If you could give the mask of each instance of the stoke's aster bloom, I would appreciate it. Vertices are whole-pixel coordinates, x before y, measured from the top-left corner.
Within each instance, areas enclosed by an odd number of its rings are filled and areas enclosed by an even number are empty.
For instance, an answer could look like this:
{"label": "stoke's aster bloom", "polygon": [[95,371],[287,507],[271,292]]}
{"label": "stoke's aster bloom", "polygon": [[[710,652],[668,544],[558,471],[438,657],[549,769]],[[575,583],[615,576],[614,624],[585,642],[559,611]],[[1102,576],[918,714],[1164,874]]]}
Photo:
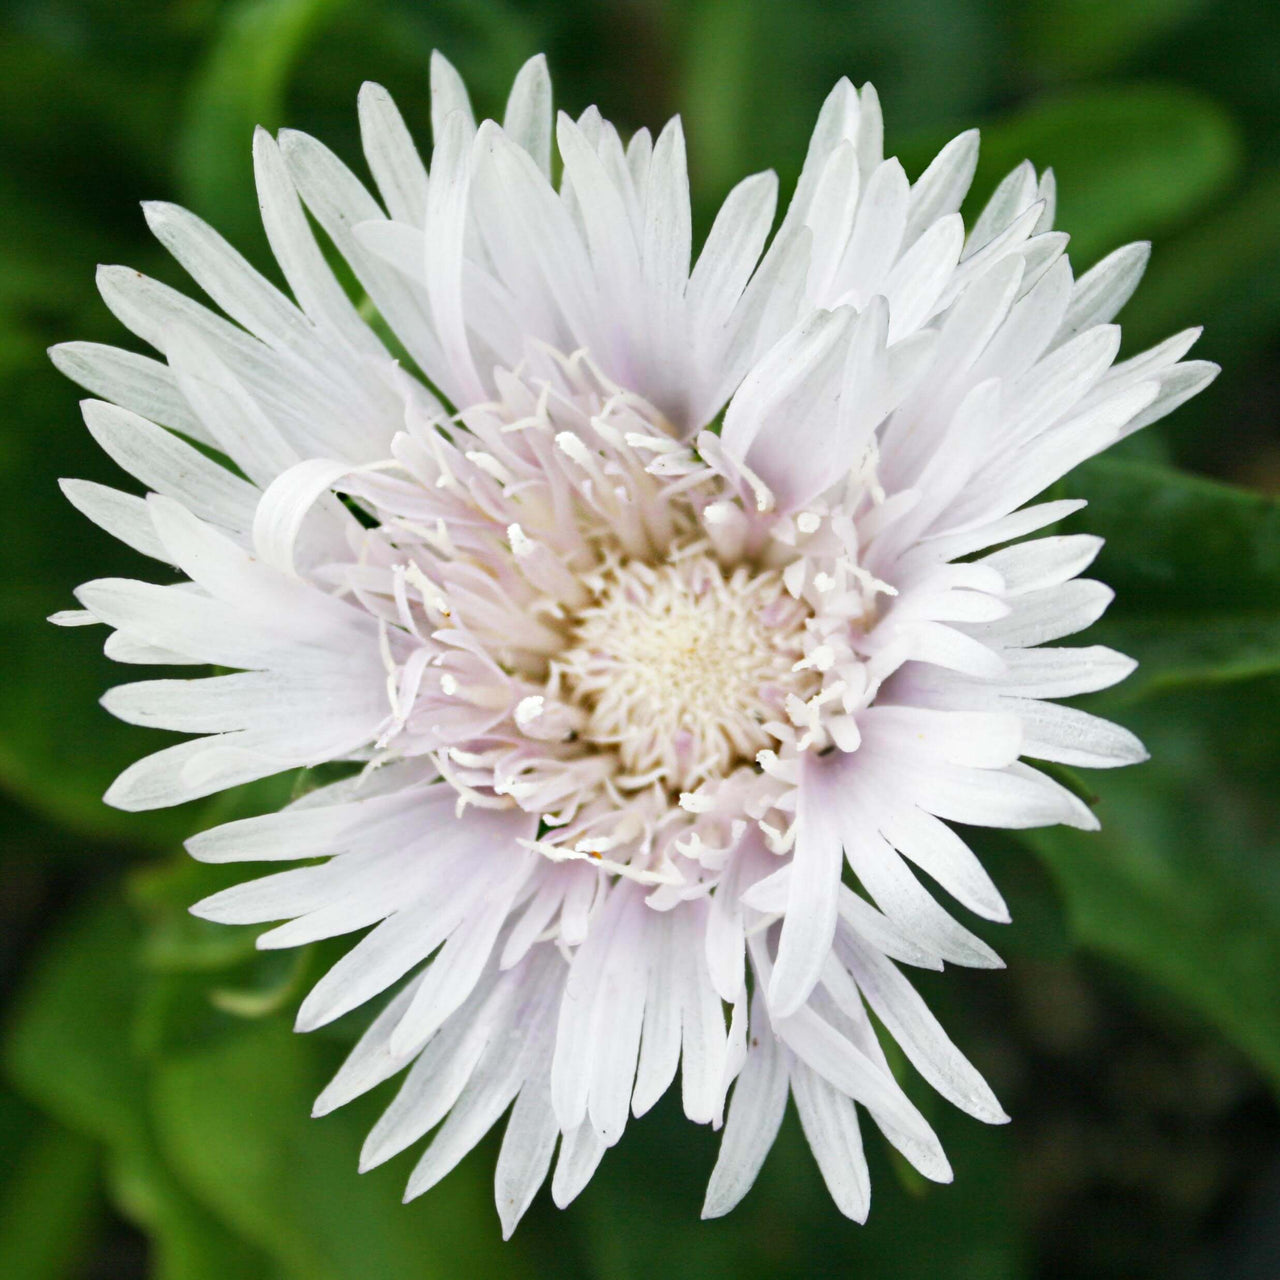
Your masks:
{"label": "stoke's aster bloom", "polygon": [[[776,233],[773,175],[751,176],[730,194],[692,268],[688,184],[680,123],[623,141],[595,110],[555,126],[564,177],[551,183],[551,90],[541,58],[520,72],[503,122],[476,125],[457,74],[435,59],[430,174],[384,90],[367,85],[360,100],[365,152],[380,202],[318,141],[293,133],[255,139],[259,203],[291,301],[188,212],[148,205],[151,227],[229,320],[128,269],[101,271],[107,305],[165,360],[80,343],[56,349],[58,366],[105,399],[85,402],[89,430],[149,496],[67,481],[68,497],[98,525],[184,575],[180,582],[93,581],[62,621],[107,623],[109,654],[124,663],[222,666],[236,673],[125,684],[105,699],[122,719],[197,735],[134,764],[107,795],[130,810],[169,805],[286,769],[346,760],[350,775],[273,814],[206,831],[189,845],[200,860],[303,863],[212,896],[194,910],[218,922],[278,922],[259,942],[277,948],[368,929],[302,1002],[299,1029],[319,1027],[399,985],[316,1106],[325,1112],[409,1067],[402,1088],[366,1142],[367,1167],[437,1130],[408,1186],[412,1196],[434,1184],[511,1108],[497,1169],[497,1208],[509,1234],[557,1158],[551,1194],[563,1206],[586,1184],[606,1148],[680,1076],[686,1116],[725,1129],[703,1213],[726,1213],[750,1188],[791,1097],[836,1204],[863,1219],[870,1197],[858,1106],[925,1177],[951,1177],[936,1137],[893,1076],[869,1013],[939,1093],[981,1121],[1006,1119],[990,1089],[925,1008],[900,966],[999,965],[994,952],[939,905],[918,870],[979,917],[1006,920],[1000,893],[948,821],[988,826],[1096,825],[1083,803],[1021,757],[1099,768],[1144,757],[1127,731],[1047,700],[1110,686],[1134,665],[1106,648],[1054,646],[1098,617],[1112,593],[1080,575],[1099,548],[1089,536],[1025,538],[1083,504],[1029,501],[1076,464],[1165,413],[1210,381],[1214,367],[1184,360],[1194,331],[1119,364],[1114,316],[1142,274],[1146,246],[1122,248],[1076,282],[1052,223],[1053,179],[1024,165],[1007,177],[967,235],[957,210],[975,169],[977,135],[957,137],[914,184],[884,157],[876,94],[840,82],[822,110],[796,193]],[[350,265],[370,304],[355,306],[328,267],[304,207]]]}

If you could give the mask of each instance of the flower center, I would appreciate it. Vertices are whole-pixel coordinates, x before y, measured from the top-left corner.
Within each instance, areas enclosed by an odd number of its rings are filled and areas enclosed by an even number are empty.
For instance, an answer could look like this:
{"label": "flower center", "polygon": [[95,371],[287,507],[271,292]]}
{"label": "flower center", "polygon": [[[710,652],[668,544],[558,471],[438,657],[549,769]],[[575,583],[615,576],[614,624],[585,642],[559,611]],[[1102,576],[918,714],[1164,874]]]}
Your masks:
{"label": "flower center", "polygon": [[804,623],[810,610],[786,594],[779,574],[740,566],[727,574],[711,556],[698,553],[661,566],[632,561],[604,571],[596,585],[594,602],[579,611],[570,648],[554,662],[567,696],[586,712],[586,725],[578,737],[617,754],[624,768],[637,780],[657,781],[672,791],[688,790],[751,759],[772,741],[765,724],[782,719],[788,694],[804,697],[814,673],[792,669],[803,656]]}

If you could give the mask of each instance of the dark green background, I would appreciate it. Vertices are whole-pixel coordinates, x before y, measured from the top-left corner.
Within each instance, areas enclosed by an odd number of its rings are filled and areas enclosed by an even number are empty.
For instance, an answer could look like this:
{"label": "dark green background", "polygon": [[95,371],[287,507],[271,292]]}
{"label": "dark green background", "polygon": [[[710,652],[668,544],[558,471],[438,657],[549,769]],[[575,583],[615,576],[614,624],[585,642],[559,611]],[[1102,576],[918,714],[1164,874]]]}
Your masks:
{"label": "dark green background", "polygon": [[[398,1280],[402,1277],[855,1276],[912,1280],[1280,1276],[1280,767],[1280,509],[1280,281],[1280,8],[1245,0],[916,0],[633,3],[363,0],[0,0],[0,652],[4,681],[0,705],[0,972],[5,992],[0,1124],[0,1278]],[[978,197],[1023,156],[1056,168],[1077,271],[1129,238],[1152,238],[1155,259],[1126,319],[1130,350],[1194,322],[1208,327],[1198,352],[1223,364],[1223,378],[1196,403],[1062,486],[1092,501],[1080,524],[1110,538],[1098,570],[1120,596],[1095,638],[1127,648],[1144,666],[1104,707],[1147,740],[1152,764],[1082,781],[1104,821],[1101,834],[974,835],[1015,911],[1013,927],[983,930],[1009,960],[1008,972],[926,975],[919,985],[1014,1115],[1012,1126],[991,1130],[951,1111],[909,1081],[948,1144],[957,1183],[925,1188],[874,1140],[871,1224],[853,1227],[833,1211],[792,1118],[745,1205],[720,1223],[696,1219],[716,1140],[666,1106],[633,1127],[568,1213],[541,1195],[510,1245],[501,1245],[491,1199],[492,1137],[443,1185],[405,1209],[397,1203],[412,1157],[358,1178],[359,1138],[388,1091],[321,1122],[308,1119],[310,1100],[358,1027],[360,1016],[307,1039],[289,1033],[291,1008],[331,953],[256,956],[246,932],[201,924],[184,910],[227,874],[184,861],[180,837],[217,818],[279,803],[291,779],[165,815],[118,815],[98,802],[115,771],[162,739],[112,722],[95,699],[116,680],[94,630],[55,631],[42,621],[85,578],[149,569],[82,521],[56,492],[59,475],[120,482],[78,421],[77,392],[48,366],[45,346],[72,338],[128,342],[93,292],[94,263],[123,262],[181,283],[143,227],[140,198],[180,199],[265,265],[248,153],[254,124],[308,128],[359,167],[354,95],[366,77],[386,83],[425,142],[428,132],[427,60],[436,45],[463,71],[479,110],[499,114],[513,71],[534,51],[548,52],[560,105],[575,113],[594,101],[626,131],[684,113],[699,224],[742,173],[771,165],[793,182],[816,109],[839,74],[878,85],[890,142],[914,174],[950,134],[983,125]]]}

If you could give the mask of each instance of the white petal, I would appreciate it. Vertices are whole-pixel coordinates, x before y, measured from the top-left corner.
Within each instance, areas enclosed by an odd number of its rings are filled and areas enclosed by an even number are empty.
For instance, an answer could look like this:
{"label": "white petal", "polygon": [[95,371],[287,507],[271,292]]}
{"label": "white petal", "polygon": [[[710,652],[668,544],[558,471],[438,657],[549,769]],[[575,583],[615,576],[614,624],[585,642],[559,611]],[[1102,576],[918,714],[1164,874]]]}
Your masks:
{"label": "white petal", "polygon": [[202,899],[189,909],[193,915],[220,923],[243,924],[282,920],[320,908],[361,888],[361,882],[386,872],[391,858],[339,857],[319,865],[295,868],[238,884]]}
{"label": "white petal", "polygon": [[298,454],[232,369],[194,331],[178,331],[170,337],[167,350],[180,389],[218,445],[256,485],[264,486],[298,460]]}
{"label": "white petal", "polygon": [[909,183],[899,161],[895,158],[883,162],[872,172],[865,185],[852,231],[841,262],[834,276],[833,297],[860,306],[882,290],[882,283],[897,257],[903,238],[909,201]]}
{"label": "white petal", "polygon": [[259,492],[254,487],[164,429],[130,411],[98,401],[86,401],[81,404],[85,422],[98,444],[123,468],[154,491],[178,501],[201,518],[240,534],[249,530]]}
{"label": "white petal", "polygon": [[242,668],[266,668],[286,665],[294,655],[293,646],[280,634],[265,634],[249,625],[225,604],[178,589],[122,579],[102,579],[81,585],[76,591],[77,599],[101,621],[120,629],[131,641],[184,657],[188,661]]}
{"label": "white petal", "polygon": [[298,310],[215,231],[195,215],[177,205],[161,202],[146,202],[143,207],[149,226],[153,233],[218,306],[241,325],[269,345],[280,349],[305,348],[311,344],[312,333]]}
{"label": "white petal", "polygon": [[659,351],[666,357],[665,366],[670,368],[687,349],[687,335],[684,331],[683,298],[690,272],[692,241],[690,194],[684,134],[678,116],[669,122],[657,139],[649,167],[642,239],[642,267],[654,310],[651,316]]}
{"label": "white petal", "polygon": [[723,1001],[734,1002],[742,990],[744,982],[745,934],[741,903],[738,892],[736,871],[743,862],[739,855],[733,859],[710,902],[705,941],[708,966],[716,990]]}
{"label": "white petal", "polygon": [[495,886],[482,905],[475,909],[449,937],[431,963],[418,993],[392,1037],[393,1049],[425,1041],[460,1007],[471,993],[492,956],[499,932],[507,918],[511,902],[527,873],[527,867],[520,867],[505,883]]}
{"label": "white petal", "polygon": [[198,834],[187,841],[187,851],[198,860],[213,863],[240,861],[281,861],[317,857],[386,842],[449,822],[456,794],[445,783],[341,804],[328,804],[305,807],[294,804],[279,812],[233,821]]}
{"label": "white petal", "polygon": [[[396,1096],[367,1135],[360,1154],[360,1172],[374,1168],[401,1152],[439,1123],[457,1102],[485,1052],[492,1033],[502,1030],[487,1017],[484,1007],[492,992],[478,993],[453,1020],[426,1043],[394,1048],[388,1035],[388,1050],[396,1061],[415,1059]],[[407,1005],[398,1005],[401,1013]],[[419,984],[413,983],[415,994]]]}
{"label": "white petal", "polygon": [[803,301],[811,243],[811,234],[806,226],[796,231],[776,236],[747,287],[727,327],[718,380],[709,381],[696,421],[703,422],[711,418],[735,391],[755,360],[790,327]]}
{"label": "white petal", "polygon": [[865,82],[858,95],[859,112],[857,122],[857,129],[859,164],[864,172],[870,172],[883,160],[883,116],[877,92],[872,84]]}
{"label": "white petal", "polygon": [[789,1079],[786,1053],[774,1035],[760,991],[753,997],[750,1024],[751,1045],[742,1071],[737,1078],[714,1169],[711,1174],[701,1214],[703,1220],[723,1216],[736,1206],[751,1188],[780,1127],[785,1112]]}
{"label": "white petal", "polygon": [[522,959],[551,923],[561,906],[565,893],[565,872],[572,874],[577,868],[561,867],[552,869],[549,876],[544,870],[540,887],[533,894],[507,936],[499,961],[499,967],[504,970],[510,968]]}
{"label": "white petal", "polygon": [[850,930],[890,958],[916,967],[940,970],[944,967],[941,959],[913,940],[869,902],[842,883],[839,898],[840,921],[837,926],[837,938]]}
{"label": "white petal", "polygon": [[[597,1043],[593,1061],[589,1110],[590,1121],[608,1145],[614,1145],[623,1134],[634,1085],[644,1016],[648,969],[647,937],[641,921],[620,921],[598,995],[594,1032]],[[648,910],[637,892],[628,910],[632,916]]]}
{"label": "white petal", "polygon": [[996,569],[1005,580],[1005,595],[1013,596],[1060,585],[1084,571],[1101,550],[1103,539],[1088,535],[1072,535],[1045,538],[1006,548],[982,559],[981,563]]}
{"label": "white petal", "polygon": [[854,140],[858,137],[861,108],[856,91],[847,78],[842,77],[832,89],[821,108],[810,139],[803,167],[781,231],[792,231],[807,217],[812,198],[830,153],[845,140]]}
{"label": "white petal", "polygon": [[1044,775],[1022,764],[1015,764],[1004,770],[967,770],[952,766],[937,766],[912,780],[913,794],[921,807],[941,818],[970,825],[1022,829],[1060,823],[1086,830],[1097,829],[1098,820],[1082,801]]}
{"label": "white petal", "polygon": [[641,1044],[632,1103],[633,1114],[638,1117],[646,1113],[668,1089],[679,1066],[681,1042],[681,1001],[674,977],[677,960],[671,913],[662,913],[650,924],[651,951]]}
{"label": "white petal", "polygon": [[394,1055],[390,1049],[390,1034],[412,997],[417,985],[416,979],[394,996],[365,1031],[332,1080],[316,1099],[312,1111],[313,1118],[325,1115],[398,1073],[418,1051],[416,1045],[412,1054]]}
{"label": "white petal", "polygon": [[1221,371],[1217,364],[1207,361],[1186,361],[1159,375],[1158,380],[1159,391],[1150,404],[1135,415],[1127,424],[1122,434],[1126,436],[1162,418],[1211,384]]}
{"label": "white petal", "polygon": [[837,406],[842,385],[845,352],[842,344],[857,317],[850,307],[831,312],[820,311],[786,337],[745,379],[726,412],[722,436],[727,454],[749,466],[776,494],[783,509],[802,504],[831,481],[831,471],[822,446],[829,431],[829,413]]}
{"label": "white petal", "polygon": [[54,625],[62,627],[75,627],[95,625],[99,625],[99,619],[87,610],[60,610],[48,616],[47,621]]}
{"label": "white petal", "polygon": [[758,261],[776,210],[778,178],[771,171],[746,178],[729,193],[718,213],[689,280],[687,301],[695,333],[704,328],[713,332],[723,325],[737,304]]}
{"label": "white petal", "polygon": [[144,811],[184,803],[236,785],[266,777],[308,762],[303,759],[267,755],[256,749],[252,738],[245,734],[231,734],[181,743],[144,757],[122,772],[103,795],[104,802],[128,812]]}
{"label": "white petal", "polygon": [[807,292],[816,299],[833,297],[834,276],[849,236],[858,201],[860,178],[855,145],[850,141],[843,141],[831,151],[819,177],[804,221],[812,232],[814,249],[810,264]]}
{"label": "white petal", "polygon": [[135,496],[89,481],[65,479],[58,484],[69,502],[90,520],[110,534],[145,556],[166,561],[166,553],[155,533],[145,501]]}
{"label": "white petal", "polygon": [[720,1112],[728,1082],[725,1077],[728,1044],[721,1001],[712,983],[700,935],[705,926],[705,903],[693,902],[681,912],[689,918],[684,923],[685,936],[678,944],[676,979],[682,1005],[682,1101],[686,1116],[696,1123],[711,1123]]}
{"label": "white petal", "polygon": [[[1043,355],[1060,327],[1072,294],[1073,282],[1069,260],[1061,255],[1035,284],[1018,299],[997,334],[988,345],[975,369],[975,376],[992,375],[1015,380]],[[1020,260],[1011,256],[1001,262],[1016,262]]]}
{"label": "white petal", "polygon": [[491,1075],[482,1070],[475,1073],[410,1176],[404,1196],[406,1202],[426,1192],[454,1169],[497,1122],[517,1095],[522,1083],[522,1073],[518,1059],[514,1055],[510,1061],[496,1065]]}
{"label": "white petal", "polygon": [[[224,534],[194,516],[178,502],[153,493],[148,500],[153,523],[170,559],[204,590],[240,611],[247,628],[256,625],[293,638],[300,648],[336,651],[342,644],[362,640],[367,644],[377,636],[377,624],[366,613],[304,582],[290,578],[258,560]],[[341,655],[350,670],[378,670],[381,662],[366,648]]]}
{"label": "white petal", "polygon": [[60,372],[95,394],[153,422],[161,424],[206,444],[214,443],[182,397],[172,373],[166,365],[149,357],[109,346],[86,342],[69,342],[49,348],[51,359]]}
{"label": "white petal", "polygon": [[559,1009],[555,1051],[551,1072],[551,1094],[559,1125],[567,1132],[585,1121],[590,1096],[594,1054],[599,1048],[592,1034],[596,1005],[611,938],[610,931],[605,926],[615,918],[622,905],[623,894],[615,890],[609,897],[586,938],[573,957]]}
{"label": "white petal", "polygon": [[910,245],[937,219],[958,210],[972,181],[979,153],[979,133],[977,129],[960,134],[943,148],[912,187],[905,240]]}
{"label": "white petal", "polygon": [[561,113],[558,121],[557,136],[567,178],[571,181],[579,202],[582,220],[597,275],[609,291],[621,290],[616,304],[625,309],[633,301],[640,286],[640,255],[624,198],[588,140],[567,115]]}
{"label": "white petal", "polygon": [[440,383],[459,405],[486,399],[485,387],[477,372],[468,338],[463,305],[463,268],[471,169],[472,125],[460,112],[455,112],[438,127],[428,188],[425,282],[436,332],[448,367],[448,376]]}
{"label": "white petal", "polygon": [[465,84],[456,69],[438,50],[433,50],[430,60],[430,83],[433,138],[438,146],[445,124],[451,115],[456,112],[475,130],[475,121]]}
{"label": "white petal", "polygon": [[980,768],[1001,768],[1014,762],[1022,751],[1022,729],[1018,716],[1002,710],[986,711],[952,711],[913,706],[879,704],[860,713],[860,724],[869,743],[902,760],[904,764],[922,755],[959,765]]}
{"label": "white petal", "polygon": [[115,716],[132,723],[190,733],[221,733],[250,728],[264,734],[277,730],[283,732],[281,720],[304,720],[317,729],[335,717],[345,716],[352,705],[363,702],[360,677],[345,679],[334,672],[295,671],[283,673],[250,672],[193,680],[145,681],[116,687],[103,696],[103,705]]}
{"label": "white petal", "polygon": [[1045,233],[1053,226],[1056,216],[1057,194],[1056,176],[1051,166],[1042,172],[1037,188],[1037,200],[1043,203],[1044,207],[1040,218],[1035,227],[1035,234]]}
{"label": "white petal", "polygon": [[1014,385],[1008,408],[1009,431],[1022,440],[1029,440],[1060,419],[1096,383],[1111,364],[1119,347],[1120,333],[1116,325],[1099,325],[1082,333],[1039,362]]}
{"label": "white petal", "polygon": [[1121,247],[1100,261],[1077,281],[1057,340],[1062,341],[1090,326],[1110,322],[1133,294],[1145,270],[1151,251],[1150,242],[1136,242]]}
{"label": "white petal", "polygon": [[1028,592],[1012,599],[1013,610],[1003,619],[970,627],[976,638],[993,645],[1024,648],[1055,640],[1087,628],[1100,617],[1114,598],[1114,591],[1101,582],[1076,578],[1058,585]]}
{"label": "white petal", "polygon": [[368,81],[361,86],[357,100],[364,156],[391,218],[419,227],[424,226],[426,214],[427,171],[391,95],[380,85]]}
{"label": "white petal", "polygon": [[969,237],[968,251],[970,255],[984,247],[1034,203],[1037,195],[1035,170],[1029,161],[1023,161],[1002,180],[975,222]]}
{"label": "white petal", "polygon": [[880,818],[880,829],[890,843],[936,881],[960,903],[982,917],[1004,923],[1010,919],[1008,910],[998,890],[979,860],[956,833],[932,815],[914,806],[886,806]]}
{"label": "white petal", "polygon": [[1008,703],[1021,715],[1026,730],[1025,755],[1078,767],[1103,768],[1139,763],[1149,757],[1140,740],[1124,728],[1076,709],[1033,700],[1009,699]]}
{"label": "white petal", "polygon": [[767,999],[774,1018],[790,1015],[803,1004],[822,973],[834,937],[837,914],[837,893],[843,862],[840,831],[835,822],[829,791],[842,775],[828,763],[806,754],[802,762],[796,814],[797,830],[789,894]]}
{"label": "white petal", "polygon": [[946,1099],[971,1116],[988,1123],[1004,1123],[1009,1120],[985,1080],[954,1045],[923,1000],[891,962],[851,938],[846,941],[843,957],[850,963],[859,988],[867,1002],[922,1076]]}
{"label": "white petal", "polygon": [[792,1066],[791,1085],[803,1131],[832,1198],[841,1213],[857,1222],[865,1222],[870,1206],[870,1180],[854,1103],[802,1062]]}
{"label": "white petal", "polygon": [[368,1000],[402,977],[443,942],[454,922],[453,917],[443,918],[437,904],[418,904],[391,917],[378,926],[331,968],[303,1001],[297,1017],[296,1030],[307,1031],[325,1025]]}
{"label": "white petal", "polygon": [[949,560],[1026,535],[1061,520],[1085,507],[1086,501],[1078,499],[1065,499],[1038,504],[960,532],[943,532],[930,538],[922,548],[934,560]]}
{"label": "white petal", "polygon": [[963,222],[958,213],[941,218],[902,255],[883,282],[882,291],[890,304],[890,343],[895,342],[912,333],[933,314],[937,301],[957,264],[964,237]]}
{"label": "white petal", "polygon": [[552,87],[544,54],[537,54],[522,66],[515,79],[509,96],[503,121],[503,131],[528,153],[547,177],[551,177],[552,106]]}
{"label": "white petal", "polygon": [[951,1170],[931,1129],[891,1076],[807,1006],[790,1017],[775,1024],[776,1033],[799,1058],[843,1094],[863,1103],[904,1156],[926,1177],[936,1181],[950,1181]]}
{"label": "white petal", "polygon": [[253,150],[257,194],[265,231],[274,256],[299,305],[314,322],[345,340],[354,350],[375,356],[385,354],[382,344],[359,315],[325,259],[312,232],[278,143],[261,127],[255,131]]}
{"label": "white petal", "polygon": [[312,137],[286,129],[280,133],[280,148],[292,181],[306,205],[349,265],[384,319],[427,374],[446,382],[448,373],[439,344],[419,294],[391,268],[381,263],[354,238],[352,227],[383,216],[377,204],[351,172],[333,153]]}
{"label": "white petal", "polygon": [[607,1148],[605,1143],[588,1122],[584,1122],[576,1128],[564,1133],[552,1185],[552,1199],[558,1208],[566,1208],[585,1187],[597,1168]]}
{"label": "white petal", "polygon": [[254,513],[252,534],[255,551],[264,563],[290,576],[297,576],[294,561],[296,544],[306,519],[322,496],[326,495],[339,479],[351,474],[352,468],[349,463],[314,457],[299,463],[277,476],[264,492]]}
{"label": "white petal", "polygon": [[544,1077],[526,1083],[515,1103],[508,1121],[495,1169],[495,1200],[502,1226],[503,1239],[508,1240],[544,1182],[552,1160],[559,1131],[550,1102],[549,1083]]}
{"label": "white petal", "polygon": [[1134,659],[1102,646],[1075,648],[1036,648],[1006,652],[1007,673],[997,681],[1001,692],[1027,698],[1049,698],[1068,697],[1108,688],[1126,678],[1138,665]]}
{"label": "white petal", "polygon": [[991,677],[1000,675],[1005,669],[1002,657],[985,643],[953,627],[932,621],[911,623],[901,629],[908,635],[910,643],[910,657],[915,660],[976,676]]}
{"label": "white petal", "polygon": [[[154,665],[188,665],[193,661],[189,656],[149,644],[118,631],[108,635],[103,648],[104,655],[114,661],[129,664]],[[96,624],[100,620],[86,611]]]}
{"label": "white petal", "polygon": [[851,866],[866,889],[889,919],[912,940],[941,959],[970,967],[999,968],[1004,964],[992,949],[948,915],[918,881],[907,866],[886,841],[876,838],[874,826],[864,826],[848,835],[846,847]]}
{"label": "white petal", "polygon": [[577,345],[600,330],[595,321],[595,286],[587,253],[571,217],[535,162],[500,130],[486,121],[479,130],[476,145],[476,166],[472,181],[475,214],[483,240],[500,280],[536,312],[525,321],[528,331],[550,340]]}

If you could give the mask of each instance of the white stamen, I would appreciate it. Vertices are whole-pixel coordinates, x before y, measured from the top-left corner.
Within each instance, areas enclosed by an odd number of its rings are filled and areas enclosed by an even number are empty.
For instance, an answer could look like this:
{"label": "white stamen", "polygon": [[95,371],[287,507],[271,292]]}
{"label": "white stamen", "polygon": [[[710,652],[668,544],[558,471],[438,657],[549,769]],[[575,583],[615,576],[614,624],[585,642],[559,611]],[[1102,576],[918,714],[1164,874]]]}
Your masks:
{"label": "white stamen", "polygon": [[792,670],[797,671],[813,669],[823,674],[832,668],[836,660],[836,653],[830,645],[822,644],[815,647],[808,655],[793,666]]}
{"label": "white stamen", "polygon": [[545,700],[540,694],[526,697],[520,701],[515,710],[514,716],[517,726],[525,730],[544,713]]}

